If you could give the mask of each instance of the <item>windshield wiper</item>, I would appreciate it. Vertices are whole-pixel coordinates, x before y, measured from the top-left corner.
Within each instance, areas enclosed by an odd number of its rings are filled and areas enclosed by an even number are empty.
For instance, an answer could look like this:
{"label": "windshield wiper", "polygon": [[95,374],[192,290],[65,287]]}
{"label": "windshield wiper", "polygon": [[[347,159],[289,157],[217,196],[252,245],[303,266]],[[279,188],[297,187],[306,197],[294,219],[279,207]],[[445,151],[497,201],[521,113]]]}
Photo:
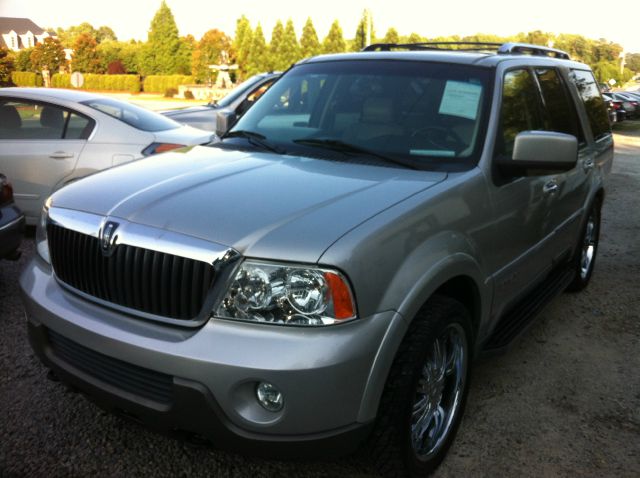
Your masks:
{"label": "windshield wiper", "polygon": [[265,136],[261,134],[254,132],[246,130],[237,130],[233,131],[229,131],[221,137],[221,140],[237,137],[247,139],[252,145],[257,146],[275,153],[278,154],[284,154],[285,150],[268,142]]}
{"label": "windshield wiper", "polygon": [[297,144],[319,147],[341,152],[367,155],[375,157],[389,163],[391,163],[411,169],[419,169],[416,165],[410,162],[404,161],[398,158],[390,157],[357,145],[349,143],[336,139],[310,138],[301,138],[291,141]]}

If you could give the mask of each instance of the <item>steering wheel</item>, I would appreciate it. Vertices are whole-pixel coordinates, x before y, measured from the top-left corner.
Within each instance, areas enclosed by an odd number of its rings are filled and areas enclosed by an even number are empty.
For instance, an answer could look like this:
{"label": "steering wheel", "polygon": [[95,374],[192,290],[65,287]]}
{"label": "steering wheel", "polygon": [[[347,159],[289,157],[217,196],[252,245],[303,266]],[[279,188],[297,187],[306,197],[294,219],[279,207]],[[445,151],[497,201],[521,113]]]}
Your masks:
{"label": "steering wheel", "polygon": [[452,149],[458,152],[462,150],[468,146],[466,142],[454,131],[448,128],[437,126],[428,126],[414,130],[411,135],[412,138],[423,138],[425,139],[434,146],[439,149],[448,150]]}

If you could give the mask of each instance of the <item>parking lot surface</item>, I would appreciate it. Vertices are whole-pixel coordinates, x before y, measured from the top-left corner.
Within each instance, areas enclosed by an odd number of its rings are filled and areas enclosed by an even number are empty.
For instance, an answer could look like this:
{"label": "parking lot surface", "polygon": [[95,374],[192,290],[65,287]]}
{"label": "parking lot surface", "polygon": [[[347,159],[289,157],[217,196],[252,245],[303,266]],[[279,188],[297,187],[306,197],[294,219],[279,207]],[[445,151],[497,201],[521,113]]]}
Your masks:
{"label": "parking lot surface", "polygon": [[[483,477],[509,476],[528,477],[553,476],[638,477],[640,460],[640,131],[623,131],[616,135],[616,157],[604,206],[600,248],[592,283],[582,294],[563,294],[544,310],[536,323],[506,354],[482,360],[476,365],[465,417],[453,447],[436,475],[440,477],[466,476]],[[0,477],[84,477],[88,476],[149,477],[372,477],[376,475],[362,461],[351,458],[322,462],[272,461],[221,452],[209,447],[200,447],[155,434],[118,417],[103,412],[83,397],[47,379],[47,372],[30,350],[17,282],[20,270],[34,254],[32,237],[23,241],[23,257],[18,263],[0,261]]]}

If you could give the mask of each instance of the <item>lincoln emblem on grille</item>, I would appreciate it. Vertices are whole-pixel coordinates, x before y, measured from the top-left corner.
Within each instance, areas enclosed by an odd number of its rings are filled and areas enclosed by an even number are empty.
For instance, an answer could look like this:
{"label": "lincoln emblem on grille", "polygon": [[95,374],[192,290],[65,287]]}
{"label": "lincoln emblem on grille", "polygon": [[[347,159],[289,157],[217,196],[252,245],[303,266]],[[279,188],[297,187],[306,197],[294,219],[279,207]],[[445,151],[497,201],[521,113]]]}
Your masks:
{"label": "lincoln emblem on grille", "polygon": [[115,232],[119,225],[118,223],[109,221],[104,226],[101,231],[100,244],[102,252],[104,256],[110,256],[113,252],[115,248],[115,242],[117,237]]}

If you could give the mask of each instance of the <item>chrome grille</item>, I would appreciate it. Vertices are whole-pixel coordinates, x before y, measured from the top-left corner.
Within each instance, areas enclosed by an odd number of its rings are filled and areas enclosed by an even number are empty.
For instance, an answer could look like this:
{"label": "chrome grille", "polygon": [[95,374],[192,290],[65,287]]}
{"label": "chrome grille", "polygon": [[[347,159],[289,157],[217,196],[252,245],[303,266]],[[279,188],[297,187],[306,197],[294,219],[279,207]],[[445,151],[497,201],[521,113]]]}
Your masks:
{"label": "chrome grille", "polygon": [[47,229],[51,261],[58,279],[77,290],[101,300],[136,311],[177,320],[193,320],[200,314],[214,278],[213,266],[204,262],[124,244],[118,244],[110,256],[103,255],[98,238],[49,223]]}

